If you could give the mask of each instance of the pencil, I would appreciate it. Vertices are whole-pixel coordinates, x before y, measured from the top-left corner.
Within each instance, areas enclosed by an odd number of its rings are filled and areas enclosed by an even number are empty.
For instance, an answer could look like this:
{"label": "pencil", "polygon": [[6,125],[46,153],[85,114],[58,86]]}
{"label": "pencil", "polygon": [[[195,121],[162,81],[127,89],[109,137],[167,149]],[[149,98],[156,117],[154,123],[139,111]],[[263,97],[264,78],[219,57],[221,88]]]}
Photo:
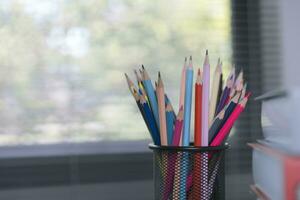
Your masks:
{"label": "pencil", "polygon": [[[186,70],[185,84],[185,88],[184,109],[183,111],[184,115],[183,128],[182,139],[182,146],[189,146],[190,138],[190,126],[192,98],[193,86],[193,73],[192,56],[190,56],[189,63],[189,64]],[[188,172],[188,168],[187,170],[188,164],[188,156],[187,152],[183,152],[182,158],[181,161],[182,173],[180,179],[180,199],[186,199],[186,191],[185,193],[186,187],[186,183]]]}
{"label": "pencil", "polygon": [[[134,98],[136,103],[143,118],[148,130],[151,135],[152,139],[153,139],[150,126],[149,125],[147,121],[147,119],[145,115],[145,113],[140,103],[139,104],[140,96],[137,91],[137,89],[134,84],[130,79],[126,73],[125,74],[126,80],[130,91]],[[154,143],[155,143],[154,139],[153,142]]]}
{"label": "pencil", "polygon": [[157,92],[158,107],[159,113],[160,134],[161,140],[161,145],[166,145],[168,144],[167,135],[166,119],[165,106],[165,97],[164,86],[161,78],[160,71],[158,74]]}
{"label": "pencil", "polygon": [[170,103],[168,102],[166,106],[166,113],[167,129],[167,135],[168,145],[172,145],[173,137],[173,130],[175,118],[174,116],[173,109]]}
{"label": "pencil", "polygon": [[187,62],[187,57],[185,57],[184,64],[182,69],[181,78],[180,90],[179,103],[179,108],[183,107],[184,106],[185,90],[185,80],[186,76]]}
{"label": "pencil", "polygon": [[217,66],[214,72],[213,80],[212,85],[211,96],[209,106],[209,124],[211,124],[213,119],[215,115],[217,104],[218,95],[219,93],[220,83],[222,72],[222,67],[220,59],[219,58]]}
{"label": "pencil", "polygon": [[210,80],[210,68],[208,54],[208,50],[206,50],[205,61],[204,60],[203,71],[203,84],[202,103],[202,146],[208,146],[208,139],[209,119],[208,121],[209,113],[209,98]]}
{"label": "pencil", "polygon": [[[198,147],[202,145],[202,141],[201,143],[202,137],[201,133],[202,131],[202,82],[200,69],[198,69],[197,77],[195,85],[195,111],[194,132],[194,145]],[[193,177],[192,181],[193,183],[192,194],[192,198],[195,199],[201,199],[201,167],[195,167],[193,171]],[[195,155],[194,162],[194,166],[201,166],[201,159],[202,155],[196,153]]]}
{"label": "pencil", "polygon": [[243,88],[243,70],[241,70],[235,82],[234,87],[237,92],[241,92]]}
{"label": "pencil", "polygon": [[188,66],[186,70],[185,87],[185,91],[184,110],[183,109],[184,115],[183,130],[182,139],[182,144],[183,146],[187,146],[189,145],[190,133],[191,109],[192,99],[192,95],[193,77],[193,72],[192,57],[190,56],[189,66]]}
{"label": "pencil", "polygon": [[219,105],[221,97],[223,90],[223,82],[224,84],[223,77],[223,72],[220,77],[219,86],[219,88],[217,98],[217,102],[215,111],[214,116],[214,118],[217,114],[217,106]]}
{"label": "pencil", "polygon": [[178,113],[175,124],[173,136],[173,140],[172,145],[175,146],[179,146],[180,144],[180,140],[183,124],[183,106],[181,106]]}
{"label": "pencil", "polygon": [[194,129],[194,145],[197,146],[201,146],[202,144],[201,140],[202,138],[201,134],[202,130],[202,81],[200,69],[198,69],[197,77],[195,85],[195,110]]}
{"label": "pencil", "polygon": [[240,99],[243,99],[245,96],[247,88],[247,83],[245,83],[242,90],[241,94]]}
{"label": "pencil", "polygon": [[160,145],[160,139],[159,132],[156,125],[154,116],[153,115],[148,103],[147,102],[144,96],[141,96],[140,99],[140,103],[145,114],[145,118],[147,121],[149,126],[150,132],[151,135],[155,145]]}
{"label": "pencil", "polygon": [[229,133],[234,123],[237,119],[241,113],[243,111],[248,100],[248,97],[245,97],[236,107],[226,122],[218,133],[216,137],[213,140],[211,144],[211,146],[216,146],[221,145],[224,141],[224,140]]}
{"label": "pencil", "polygon": [[143,84],[145,88],[147,95],[149,99],[152,111],[154,115],[157,127],[159,128],[160,123],[159,122],[158,105],[157,100],[153,86],[150,78],[146,70],[142,64],[143,72]]}
{"label": "pencil", "polygon": [[231,72],[226,81],[226,85],[223,91],[219,102],[216,110],[216,115],[224,108],[226,101],[230,93],[230,89],[231,89],[234,83],[234,73],[235,69],[234,66],[231,70]]}
{"label": "pencil", "polygon": [[217,134],[225,123],[226,121],[229,117],[233,111],[237,104],[239,99],[239,94],[236,94],[232,99],[230,103],[221,111],[215,119],[210,128],[209,133],[209,143],[211,143],[216,136]]}

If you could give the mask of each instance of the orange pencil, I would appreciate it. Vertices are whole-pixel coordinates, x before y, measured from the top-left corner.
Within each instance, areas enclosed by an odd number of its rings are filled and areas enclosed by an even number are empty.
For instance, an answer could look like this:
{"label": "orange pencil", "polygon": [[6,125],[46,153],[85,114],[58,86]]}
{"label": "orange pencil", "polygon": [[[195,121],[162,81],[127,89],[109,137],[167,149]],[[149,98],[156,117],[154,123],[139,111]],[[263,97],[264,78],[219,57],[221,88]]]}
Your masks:
{"label": "orange pencil", "polygon": [[198,69],[197,77],[195,85],[195,112],[194,131],[194,145],[197,146],[201,146],[202,132],[202,82],[200,69]]}
{"label": "orange pencil", "polygon": [[168,144],[167,139],[167,131],[166,120],[165,103],[165,95],[163,81],[162,83],[160,72],[158,74],[158,81],[156,91],[157,99],[158,103],[159,119],[161,143],[161,145],[166,145]]}

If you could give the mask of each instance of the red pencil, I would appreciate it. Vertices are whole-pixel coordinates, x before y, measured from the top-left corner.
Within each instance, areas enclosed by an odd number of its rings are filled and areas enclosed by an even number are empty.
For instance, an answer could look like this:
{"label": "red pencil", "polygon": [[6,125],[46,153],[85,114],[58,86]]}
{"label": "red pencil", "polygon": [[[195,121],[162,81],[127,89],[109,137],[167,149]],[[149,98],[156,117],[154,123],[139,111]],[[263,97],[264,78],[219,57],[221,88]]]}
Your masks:
{"label": "red pencil", "polygon": [[221,145],[226,137],[229,133],[234,123],[237,119],[241,113],[243,111],[248,100],[249,94],[243,99],[241,101],[236,107],[229,118],[228,119],[221,129],[218,133],[216,137],[215,137],[210,145],[211,146],[216,146]]}
{"label": "red pencil", "polygon": [[195,89],[195,113],[194,132],[194,145],[197,146],[201,146],[202,134],[201,135],[202,131],[202,85],[201,74],[200,69],[198,69],[197,80],[196,78]]}

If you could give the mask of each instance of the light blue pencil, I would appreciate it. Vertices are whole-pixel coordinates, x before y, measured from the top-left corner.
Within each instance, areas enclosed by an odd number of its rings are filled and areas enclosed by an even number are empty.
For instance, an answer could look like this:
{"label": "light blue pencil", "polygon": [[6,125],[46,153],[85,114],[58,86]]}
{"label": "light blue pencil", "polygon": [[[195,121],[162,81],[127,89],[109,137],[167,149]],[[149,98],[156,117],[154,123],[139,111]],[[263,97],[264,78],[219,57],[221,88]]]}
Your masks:
{"label": "light blue pencil", "polygon": [[191,109],[192,101],[193,83],[193,74],[192,57],[190,57],[190,63],[187,69],[186,70],[186,78],[185,91],[184,110],[184,119],[182,141],[183,146],[187,146],[189,145],[190,133]]}
{"label": "light blue pencil", "polygon": [[156,124],[159,130],[159,122],[158,105],[156,96],[155,91],[150,78],[148,74],[143,65],[142,64],[143,72],[143,84],[145,88],[147,95],[149,99],[152,111],[155,118]]}
{"label": "light blue pencil", "polygon": [[[185,88],[184,110],[184,112],[183,131],[182,138],[182,145],[185,146],[189,146],[190,138],[190,129],[191,109],[192,101],[193,81],[193,73],[192,58],[190,55],[190,62],[188,68],[186,69]],[[180,199],[186,199],[186,186],[188,171],[188,154],[187,152],[183,152],[183,156],[181,162],[181,174],[182,172],[180,179]]]}

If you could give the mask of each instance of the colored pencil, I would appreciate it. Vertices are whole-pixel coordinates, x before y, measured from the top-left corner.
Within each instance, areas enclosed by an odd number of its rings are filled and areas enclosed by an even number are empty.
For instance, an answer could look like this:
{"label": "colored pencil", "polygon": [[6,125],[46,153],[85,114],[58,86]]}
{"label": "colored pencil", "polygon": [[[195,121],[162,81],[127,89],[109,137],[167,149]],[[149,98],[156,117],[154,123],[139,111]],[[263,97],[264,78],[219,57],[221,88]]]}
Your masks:
{"label": "colored pencil", "polygon": [[247,88],[247,83],[245,83],[242,90],[241,94],[240,99],[243,99],[245,96]]}
{"label": "colored pencil", "polygon": [[147,95],[149,99],[152,111],[154,115],[157,126],[159,128],[160,123],[159,122],[158,105],[156,96],[155,91],[152,84],[151,80],[146,70],[142,64],[143,72],[143,84],[145,88]]}
{"label": "colored pencil", "polygon": [[[134,98],[136,103],[143,118],[148,130],[151,135],[152,139],[153,139],[150,126],[149,125],[147,121],[147,119],[145,115],[145,113],[140,103],[139,104],[140,96],[138,93],[137,89],[134,84],[131,80],[125,72],[125,74],[126,80],[130,91]],[[155,143],[154,139],[153,142],[154,143]]]}
{"label": "colored pencil", "polygon": [[181,108],[179,110],[176,120],[174,130],[173,136],[173,140],[172,145],[175,146],[179,146],[180,139],[183,125],[183,106],[181,106]]}
{"label": "colored pencil", "polygon": [[219,83],[219,88],[217,98],[217,106],[215,110],[214,117],[217,115],[217,108],[220,102],[222,93],[223,91],[223,85],[224,83],[223,78],[223,74],[222,72]]}
{"label": "colored pencil", "polygon": [[241,70],[235,82],[234,87],[237,92],[241,92],[243,88],[243,70]]}
{"label": "colored pencil", "polygon": [[230,103],[221,111],[215,119],[210,128],[209,133],[209,143],[211,143],[216,136],[217,134],[225,123],[226,121],[229,117],[233,111],[237,104],[239,99],[239,94],[236,94],[232,99]]}
{"label": "colored pencil", "polygon": [[167,130],[167,137],[168,145],[172,145],[173,137],[173,131],[175,119],[173,109],[170,103],[168,101],[168,105],[167,103],[165,110],[166,110],[166,114]]}
{"label": "colored pencil", "polygon": [[248,100],[248,97],[245,97],[236,107],[226,122],[218,133],[216,137],[213,140],[211,144],[211,146],[216,146],[221,145],[224,141],[224,140],[229,133],[229,132],[232,127],[234,123],[237,119],[241,113],[243,111]]}
{"label": "colored pencil", "polygon": [[226,85],[223,91],[219,102],[216,110],[216,115],[224,108],[226,101],[230,93],[230,91],[234,83],[234,78],[235,70],[234,66],[231,70],[231,72],[226,81]]}
{"label": "colored pencil", "polygon": [[183,107],[184,106],[185,92],[185,80],[186,76],[187,62],[187,57],[185,57],[184,63],[181,74],[181,80],[180,89],[179,104],[179,108]]}
{"label": "colored pencil", "polygon": [[161,145],[166,145],[168,144],[167,135],[166,116],[165,109],[165,97],[164,86],[161,77],[160,73],[159,71],[158,76],[157,93],[158,106],[159,114],[160,133],[161,141]]}
{"label": "colored pencil", "polygon": [[[202,130],[202,83],[201,72],[199,68],[198,71],[195,86],[195,109],[194,130],[194,145],[198,147],[202,146],[201,138],[202,140],[202,134],[201,136]],[[201,193],[201,168],[199,167],[195,167],[193,171],[193,176],[192,180],[193,184],[192,193],[192,198],[195,199],[201,199],[200,195]],[[195,154],[194,162],[194,166],[201,166],[201,154]]]}
{"label": "colored pencil", "polygon": [[[186,70],[185,85],[185,89],[184,110],[183,109],[184,114],[183,129],[182,138],[182,145],[185,146],[189,146],[190,138],[190,126],[192,98],[193,86],[193,73],[192,56],[190,56],[189,65]],[[182,172],[180,179],[180,199],[186,199],[186,191],[185,193],[186,187],[186,183],[188,171],[187,167],[188,165],[188,156],[187,152],[183,152],[183,155],[181,160]]]}
{"label": "colored pencil", "polygon": [[208,55],[208,51],[206,49],[205,62],[204,60],[203,71],[203,75],[202,80],[203,78],[203,84],[202,103],[202,142],[202,146],[208,146],[208,140],[209,122],[208,118],[209,116],[209,99],[210,81],[210,67]]}
{"label": "colored pencil", "polygon": [[202,99],[202,83],[201,72],[199,68],[198,70],[197,77],[195,85],[195,110],[194,129],[194,145],[197,146],[201,146],[202,144],[201,140],[202,138]]}
{"label": "colored pencil", "polygon": [[217,101],[220,87],[220,83],[222,72],[222,65],[220,60],[219,58],[217,66],[214,72],[212,85],[211,96],[209,106],[209,125],[211,124],[213,119],[215,115],[217,105]]}
{"label": "colored pencil", "polygon": [[185,91],[184,110],[183,109],[184,114],[183,131],[182,138],[182,145],[184,146],[188,146],[190,141],[190,125],[191,113],[192,95],[193,77],[193,72],[192,57],[190,56],[189,66],[188,66],[186,70],[185,87]]}
{"label": "colored pencil", "polygon": [[145,118],[149,126],[150,132],[155,145],[160,145],[160,137],[158,129],[155,122],[155,119],[149,106],[149,105],[146,100],[144,96],[140,96],[140,103],[145,114]]}

